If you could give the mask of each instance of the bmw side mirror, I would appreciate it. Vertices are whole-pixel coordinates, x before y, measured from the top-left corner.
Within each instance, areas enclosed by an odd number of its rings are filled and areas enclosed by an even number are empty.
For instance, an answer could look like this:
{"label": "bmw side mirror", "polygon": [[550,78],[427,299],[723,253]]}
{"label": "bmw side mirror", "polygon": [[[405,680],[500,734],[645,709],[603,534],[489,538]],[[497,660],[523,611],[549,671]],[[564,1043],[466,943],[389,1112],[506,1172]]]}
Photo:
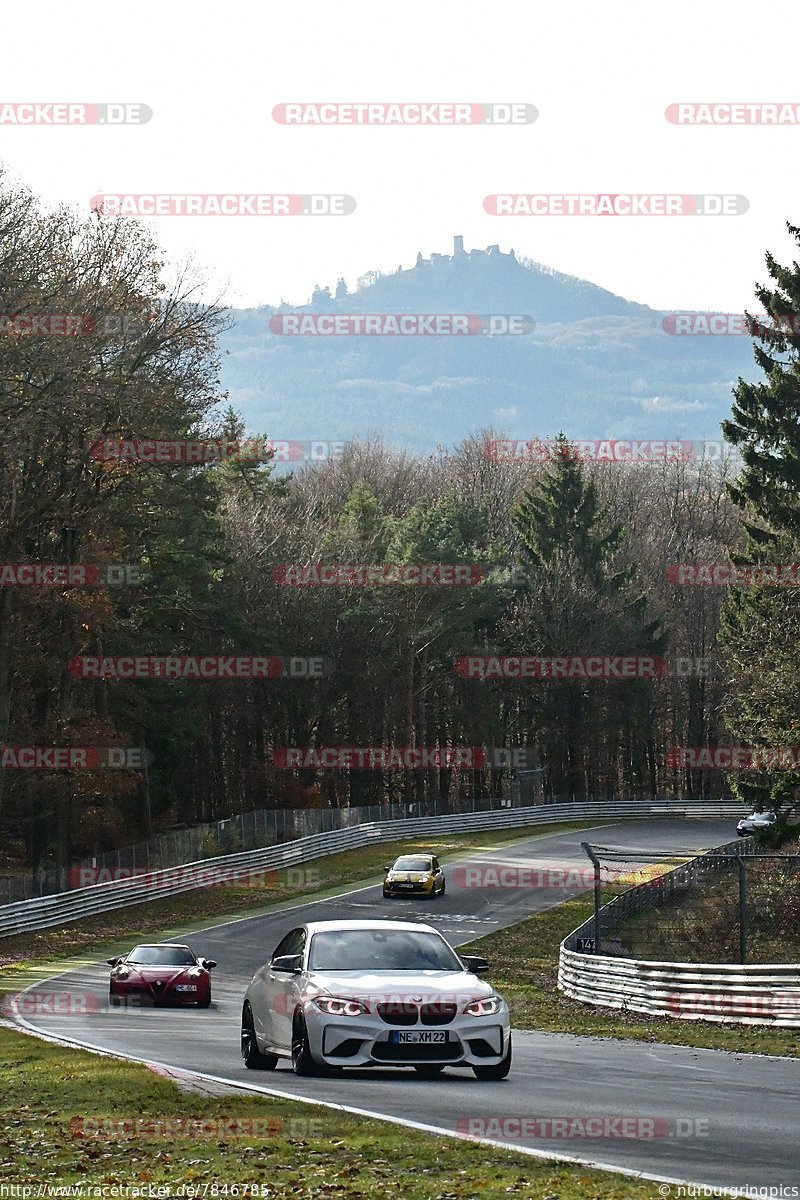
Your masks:
{"label": "bmw side mirror", "polygon": [[115,958],[110,958],[106,960],[108,964],[112,967],[114,967],[121,961],[121,957],[113,957]]}
{"label": "bmw side mirror", "polygon": [[301,969],[302,955],[282,955],[273,959],[270,964],[273,970],[288,973],[300,973]]}
{"label": "bmw side mirror", "polygon": [[488,962],[483,958],[479,956],[459,956],[464,965],[466,970],[476,975],[486,974],[490,969]]}
{"label": "bmw side mirror", "polygon": [[383,864],[382,869],[384,872],[388,872],[392,869],[390,865]]}
{"label": "bmw side mirror", "polygon": [[212,960],[203,958],[199,961],[203,967],[209,971],[218,965],[216,960]]}

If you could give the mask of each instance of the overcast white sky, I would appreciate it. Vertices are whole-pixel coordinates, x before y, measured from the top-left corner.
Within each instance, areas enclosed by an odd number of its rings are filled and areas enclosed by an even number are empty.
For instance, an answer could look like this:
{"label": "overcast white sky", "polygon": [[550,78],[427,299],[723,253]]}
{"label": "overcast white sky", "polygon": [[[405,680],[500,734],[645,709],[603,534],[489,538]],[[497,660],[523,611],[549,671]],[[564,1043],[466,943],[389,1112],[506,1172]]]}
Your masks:
{"label": "overcast white sky", "polygon": [[[64,5],[60,0],[38,0],[36,6],[5,6],[3,14],[4,59],[0,100],[140,101],[152,106],[154,119],[142,127],[0,128],[0,159],[38,193],[86,209],[97,192],[342,192],[357,197],[357,212],[343,218],[163,218],[151,223],[169,256],[193,253],[235,304],[304,302],[316,282],[333,285],[341,273],[351,286],[368,269],[413,265],[417,250],[450,252],[453,233],[463,233],[467,248],[494,243],[658,308],[753,309],[753,282],[765,278],[765,249],[788,261],[793,247],[783,223],[800,221],[800,126],[684,128],[667,123],[663,110],[674,101],[800,101],[797,61],[800,7],[759,8],[743,0],[698,0],[542,3],[408,0],[398,7],[369,0],[298,0],[282,5],[140,0],[135,4]],[[539,109],[538,121],[526,126],[295,128],[272,122],[273,105],[292,100],[525,101]],[[505,191],[743,193],[751,202],[747,215],[723,218],[496,218],[482,212],[483,196]]]}

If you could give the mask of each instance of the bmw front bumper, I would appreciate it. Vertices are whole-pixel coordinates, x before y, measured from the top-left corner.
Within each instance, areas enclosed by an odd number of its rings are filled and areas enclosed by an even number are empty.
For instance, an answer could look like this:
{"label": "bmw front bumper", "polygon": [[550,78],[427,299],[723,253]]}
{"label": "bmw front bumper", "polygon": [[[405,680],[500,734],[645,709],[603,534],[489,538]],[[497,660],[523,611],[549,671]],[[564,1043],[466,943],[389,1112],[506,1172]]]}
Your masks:
{"label": "bmw front bumper", "polygon": [[[392,1066],[439,1063],[465,1067],[497,1064],[501,1061],[507,1049],[511,1028],[506,1006],[496,1014],[479,1018],[460,1016],[447,1025],[434,1029],[421,1025],[391,1027],[377,1015],[367,1014],[352,1018],[332,1018],[316,1010],[305,1014],[311,1053],[320,1061],[341,1067]],[[436,1036],[437,1040],[432,1039],[421,1042],[402,1042],[392,1035],[410,1033]]]}

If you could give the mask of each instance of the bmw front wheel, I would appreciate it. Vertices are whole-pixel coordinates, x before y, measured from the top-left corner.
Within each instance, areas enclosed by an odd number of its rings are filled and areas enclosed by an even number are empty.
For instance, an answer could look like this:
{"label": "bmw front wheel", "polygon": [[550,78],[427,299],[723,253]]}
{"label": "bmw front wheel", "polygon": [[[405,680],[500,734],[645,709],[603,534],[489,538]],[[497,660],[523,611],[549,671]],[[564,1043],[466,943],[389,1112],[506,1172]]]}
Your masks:
{"label": "bmw front wheel", "polygon": [[512,1055],[511,1039],[509,1035],[508,1045],[506,1053],[500,1063],[493,1065],[489,1065],[483,1066],[473,1065],[472,1069],[477,1079],[487,1081],[498,1081],[506,1078],[510,1071]]}
{"label": "bmw front wheel", "polygon": [[321,1073],[319,1066],[311,1053],[306,1022],[302,1014],[298,1013],[294,1018],[292,1027],[291,1050],[291,1059],[294,1072],[300,1076],[311,1076]]}

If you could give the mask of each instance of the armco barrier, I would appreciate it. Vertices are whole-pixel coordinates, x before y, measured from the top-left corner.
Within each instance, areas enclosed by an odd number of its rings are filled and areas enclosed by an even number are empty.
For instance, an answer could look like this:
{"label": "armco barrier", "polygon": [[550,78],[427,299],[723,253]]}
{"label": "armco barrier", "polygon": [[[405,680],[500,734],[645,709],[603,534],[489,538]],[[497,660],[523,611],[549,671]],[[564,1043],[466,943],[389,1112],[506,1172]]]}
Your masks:
{"label": "armco barrier", "polygon": [[560,946],[558,987],[565,995],[588,1004],[654,1015],[722,1022],[800,1028],[800,964],[703,964],[641,960],[602,954],[603,939],[626,914],[659,904],[680,892],[690,874],[703,875],[730,868],[730,860],[719,857],[721,852],[747,854],[753,850],[751,838],[721,847],[665,874],[665,887],[655,890],[644,883],[611,900],[600,910],[601,954],[578,952],[575,948],[579,938],[594,936],[594,916],[567,936]]}
{"label": "armco barrier", "polygon": [[601,955],[581,954],[561,948],[558,985],[564,993],[585,1003],[654,1015],[749,1024],[770,1024],[781,1027],[800,1028],[800,965],[751,965],[692,964],[636,960]]}
{"label": "armco barrier", "polygon": [[663,801],[653,802],[622,802],[552,805],[499,809],[486,812],[372,822],[341,830],[312,835],[275,846],[213,858],[52,895],[0,906],[0,937],[56,926],[86,917],[236,879],[263,870],[289,867],[345,850],[376,843],[427,834],[548,824],[568,820],[602,820],[629,817],[737,817],[744,810],[739,802]]}

